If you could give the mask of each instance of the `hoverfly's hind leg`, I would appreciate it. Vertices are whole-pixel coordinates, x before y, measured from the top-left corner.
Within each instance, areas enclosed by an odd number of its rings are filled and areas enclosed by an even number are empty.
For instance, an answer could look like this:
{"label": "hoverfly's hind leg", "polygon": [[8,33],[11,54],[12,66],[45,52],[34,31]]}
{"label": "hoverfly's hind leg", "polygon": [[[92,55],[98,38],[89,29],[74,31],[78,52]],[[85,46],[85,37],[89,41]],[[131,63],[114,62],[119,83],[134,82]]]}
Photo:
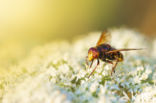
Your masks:
{"label": "hoverfly's hind leg", "polygon": [[113,71],[115,74],[115,69],[118,63],[118,60],[116,60],[116,61],[112,68],[111,75],[112,75]]}
{"label": "hoverfly's hind leg", "polygon": [[93,73],[96,69],[99,64],[99,60],[97,58],[97,64],[93,70],[88,77],[89,78]]}
{"label": "hoverfly's hind leg", "polygon": [[109,60],[104,60],[106,63],[113,64],[113,62]]}

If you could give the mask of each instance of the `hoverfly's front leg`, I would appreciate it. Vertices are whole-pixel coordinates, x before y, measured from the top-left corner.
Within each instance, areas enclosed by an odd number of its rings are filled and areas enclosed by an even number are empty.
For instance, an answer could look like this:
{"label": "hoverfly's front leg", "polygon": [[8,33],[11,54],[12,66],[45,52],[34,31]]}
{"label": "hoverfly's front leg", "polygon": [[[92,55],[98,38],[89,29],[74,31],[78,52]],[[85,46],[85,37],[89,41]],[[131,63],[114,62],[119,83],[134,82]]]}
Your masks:
{"label": "hoverfly's front leg", "polygon": [[87,61],[88,57],[87,55],[86,58],[86,63],[88,67],[88,59]]}
{"label": "hoverfly's front leg", "polygon": [[99,59],[97,59],[97,64],[95,68],[93,70],[88,77],[89,78],[93,73],[96,69],[99,64]]}
{"label": "hoverfly's front leg", "polygon": [[[88,60],[87,61],[88,57],[87,55],[86,57],[86,61],[87,67],[89,65]],[[94,60],[92,60],[90,65],[89,68],[91,68]]]}
{"label": "hoverfly's front leg", "polygon": [[115,74],[115,69],[118,63],[118,60],[116,60],[116,61],[112,68],[111,75],[112,75],[113,71]]}
{"label": "hoverfly's front leg", "polygon": [[90,65],[89,68],[91,68],[93,64],[94,60],[92,60]]}

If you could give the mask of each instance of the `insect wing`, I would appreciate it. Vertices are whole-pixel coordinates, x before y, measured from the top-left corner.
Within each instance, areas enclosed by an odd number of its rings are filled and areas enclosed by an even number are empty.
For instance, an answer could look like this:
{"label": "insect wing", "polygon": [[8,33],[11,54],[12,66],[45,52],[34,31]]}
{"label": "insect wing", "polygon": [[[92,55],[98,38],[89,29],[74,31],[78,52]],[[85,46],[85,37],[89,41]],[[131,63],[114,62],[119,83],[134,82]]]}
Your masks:
{"label": "insect wing", "polygon": [[119,49],[106,52],[106,53],[110,53],[122,51],[126,51],[137,50],[143,50],[143,48],[140,48],[136,49]]}
{"label": "insect wing", "polygon": [[96,46],[106,43],[110,41],[111,36],[109,32],[105,30],[103,33],[102,31],[102,33],[96,45]]}

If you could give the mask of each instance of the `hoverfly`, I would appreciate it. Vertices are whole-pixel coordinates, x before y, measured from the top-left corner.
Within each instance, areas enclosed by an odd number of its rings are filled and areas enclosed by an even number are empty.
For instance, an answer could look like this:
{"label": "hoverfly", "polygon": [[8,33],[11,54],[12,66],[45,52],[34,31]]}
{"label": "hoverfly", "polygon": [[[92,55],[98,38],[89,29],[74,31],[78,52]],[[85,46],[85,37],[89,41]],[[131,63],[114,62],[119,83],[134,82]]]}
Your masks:
{"label": "hoverfly", "polygon": [[124,51],[137,50],[141,50],[141,48],[137,49],[116,49],[110,45],[108,43],[110,39],[110,33],[106,31],[105,31],[103,32],[102,33],[95,47],[91,47],[88,51],[88,55],[86,59],[87,61],[87,65],[89,60],[90,61],[91,61],[90,67],[88,68],[91,68],[93,63],[96,58],[97,62],[97,63],[95,67],[92,71],[88,77],[89,78],[93,73],[96,69],[100,62],[98,61],[101,60],[105,62],[113,65],[112,67],[111,76],[114,71],[115,74],[115,69],[118,63],[118,62],[122,62],[124,59],[123,54],[119,51]]}

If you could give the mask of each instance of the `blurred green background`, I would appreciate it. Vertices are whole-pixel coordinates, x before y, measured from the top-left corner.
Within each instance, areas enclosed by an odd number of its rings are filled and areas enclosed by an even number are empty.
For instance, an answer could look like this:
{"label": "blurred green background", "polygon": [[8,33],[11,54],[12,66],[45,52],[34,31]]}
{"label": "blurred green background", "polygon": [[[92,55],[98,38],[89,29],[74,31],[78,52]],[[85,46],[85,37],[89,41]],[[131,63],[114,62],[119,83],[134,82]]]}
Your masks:
{"label": "blurred green background", "polygon": [[86,34],[90,32],[97,31],[101,31],[107,28],[120,27],[124,26],[135,29],[145,34],[149,37],[155,36],[156,30],[155,32],[156,22],[156,0],[0,0],[0,69],[8,68],[10,65],[17,64],[17,62],[27,55],[32,48],[52,41],[58,39],[63,39],[70,40],[74,37],[81,34],[81,35]]}

